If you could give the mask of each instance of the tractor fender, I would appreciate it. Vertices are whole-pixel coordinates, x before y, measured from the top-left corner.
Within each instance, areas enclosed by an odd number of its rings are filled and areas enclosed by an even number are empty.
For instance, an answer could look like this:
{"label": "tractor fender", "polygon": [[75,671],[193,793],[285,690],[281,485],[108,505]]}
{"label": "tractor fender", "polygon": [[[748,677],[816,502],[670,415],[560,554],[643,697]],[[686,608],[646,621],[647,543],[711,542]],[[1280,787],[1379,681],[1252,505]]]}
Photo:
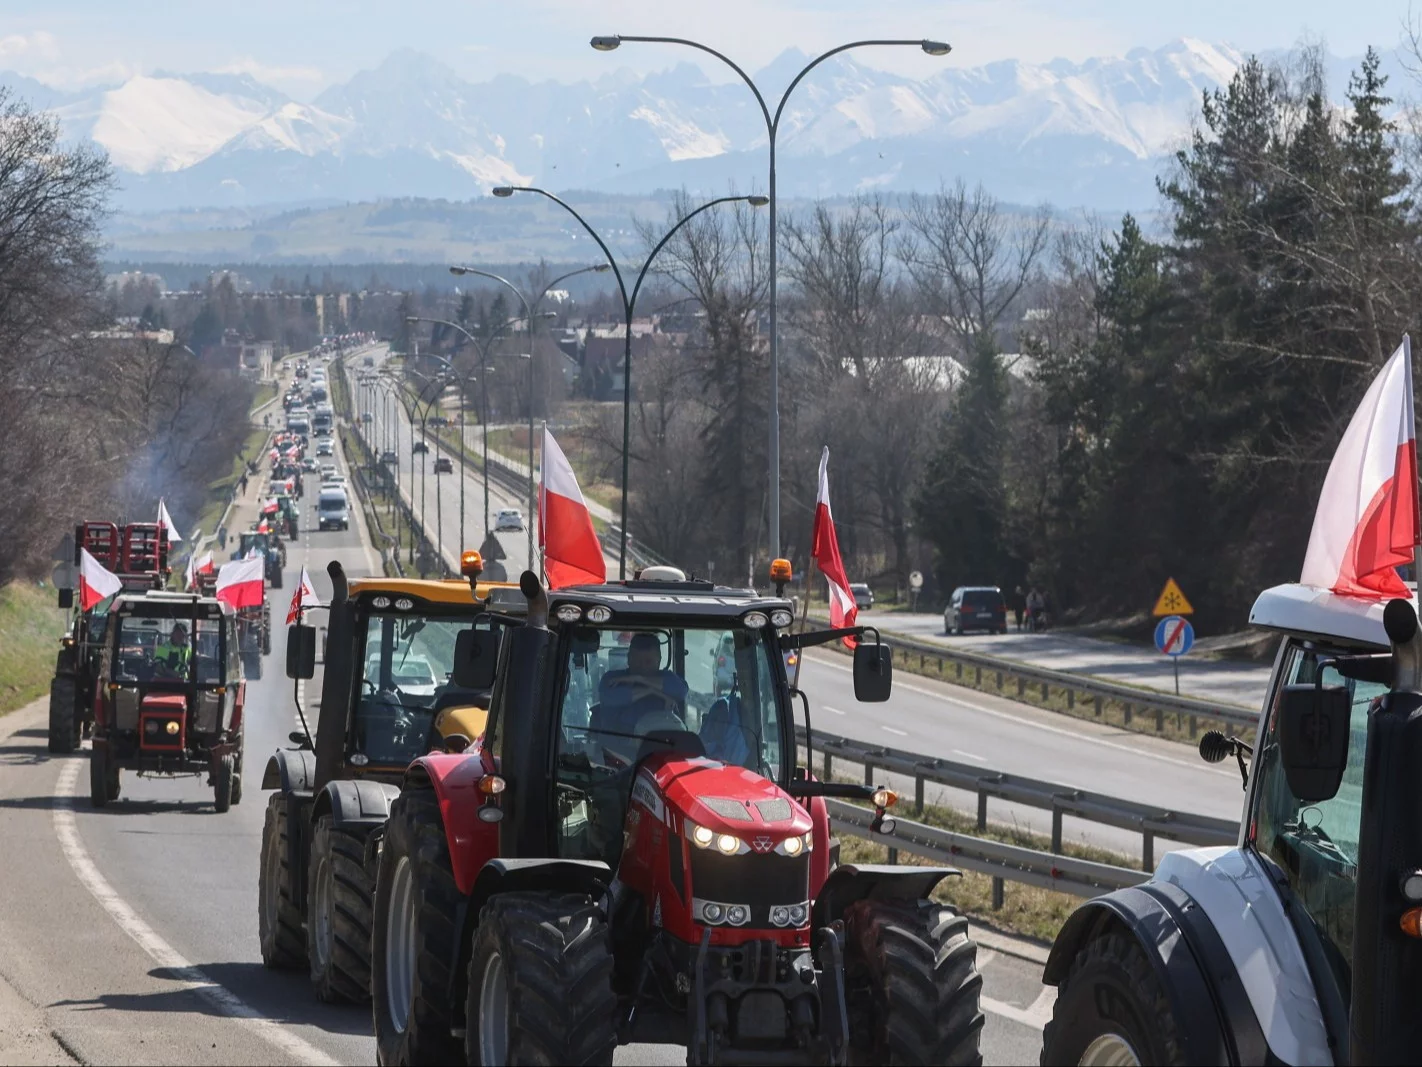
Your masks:
{"label": "tractor fender", "polygon": [[487,773],[493,773],[492,759],[476,747],[457,754],[432,753],[419,757],[407,768],[404,781],[405,788],[432,788],[439,803],[454,878],[460,893],[467,897],[474,891],[476,880],[485,864],[498,853],[498,822],[481,820],[478,811],[492,802],[478,791],[478,781]]}
{"label": "tractor fender", "polygon": [[336,780],[326,784],[316,798],[311,815],[312,824],[325,815],[330,814],[336,827],[381,827],[388,819],[391,801],[400,794],[400,787],[390,783],[367,780]]}
{"label": "tractor fender", "polygon": [[839,865],[828,875],[813,905],[813,928],[825,927],[841,918],[848,906],[862,899],[887,900],[912,900],[927,899],[940,881],[946,877],[961,875],[956,869],[885,865]]}
{"label": "tractor fender", "polygon": [[284,793],[310,793],[313,787],[315,772],[315,754],[305,749],[295,750],[278,750],[269,760],[265,768],[261,785],[262,790],[279,789]]}
{"label": "tractor fender", "polygon": [[518,891],[541,891],[582,892],[596,899],[606,892],[612,881],[611,868],[603,861],[550,858],[494,858],[485,863],[477,876],[469,900],[468,923],[472,929],[484,904],[495,894]]}
{"label": "tractor fender", "polygon": [[[1209,913],[1180,885],[1154,879],[1139,886],[1109,893],[1086,902],[1074,912],[1057,936],[1044,970],[1043,984],[1057,986],[1066,978],[1076,955],[1092,941],[1114,930],[1123,930],[1132,936],[1150,961],[1157,981],[1169,1000],[1187,1062],[1248,1064],[1271,1062],[1333,1063],[1332,1053],[1324,1045],[1322,1058],[1294,1059],[1280,1056],[1280,1048],[1268,1038],[1242,977]],[[1247,951],[1258,951],[1262,937],[1257,929],[1251,934],[1238,933],[1248,941]]]}

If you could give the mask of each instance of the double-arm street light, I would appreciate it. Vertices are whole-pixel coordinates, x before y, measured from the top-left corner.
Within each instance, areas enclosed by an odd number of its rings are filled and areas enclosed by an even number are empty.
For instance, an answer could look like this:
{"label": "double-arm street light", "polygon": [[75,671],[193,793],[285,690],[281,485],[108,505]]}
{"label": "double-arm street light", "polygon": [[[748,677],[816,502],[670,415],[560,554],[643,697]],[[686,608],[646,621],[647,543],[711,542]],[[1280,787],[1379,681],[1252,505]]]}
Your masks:
{"label": "double-arm street light", "polygon": [[753,207],[762,207],[770,202],[768,197],[756,195],[718,197],[701,205],[677,221],[652,249],[640,269],[630,293],[615,259],[605,242],[577,211],[553,193],[539,187],[501,186],[490,190],[495,197],[510,197],[517,192],[536,193],[549,199],[570,213],[599,246],[615,276],[624,307],[625,338],[623,376],[623,408],[622,474],[619,542],[619,579],[626,579],[630,439],[630,391],[633,320],[637,296],[653,262],[660,251],[682,227],[704,211],[721,204],[743,202]]}
{"label": "double-arm street light", "polygon": [[546,284],[534,300],[530,302],[518,287],[506,278],[494,273],[471,267],[456,265],[448,268],[455,276],[474,275],[494,281],[512,292],[522,305],[527,326],[529,356],[528,381],[528,509],[526,525],[528,542],[528,567],[535,571],[534,530],[533,526],[536,509],[536,486],[534,472],[534,315],[545,297],[560,283],[570,278],[589,272],[605,272],[611,269],[611,264],[604,263],[580,268],[561,275]]}
{"label": "double-arm street light", "polygon": [[848,50],[871,46],[917,47],[930,56],[945,56],[952,50],[947,42],[924,39],[872,39],[849,42],[824,52],[805,65],[789,84],[772,113],[761,91],[745,70],[721,52],[693,40],[672,37],[611,35],[593,37],[590,42],[592,49],[605,52],[613,51],[623,43],[648,43],[671,44],[694,48],[714,57],[731,68],[751,90],[760,108],[767,130],[769,154],[769,326],[770,332],[769,505],[770,549],[772,558],[780,555],[780,515],[778,294],[778,233],[776,145],[781,119],[790,96],[804,77],[825,60]]}

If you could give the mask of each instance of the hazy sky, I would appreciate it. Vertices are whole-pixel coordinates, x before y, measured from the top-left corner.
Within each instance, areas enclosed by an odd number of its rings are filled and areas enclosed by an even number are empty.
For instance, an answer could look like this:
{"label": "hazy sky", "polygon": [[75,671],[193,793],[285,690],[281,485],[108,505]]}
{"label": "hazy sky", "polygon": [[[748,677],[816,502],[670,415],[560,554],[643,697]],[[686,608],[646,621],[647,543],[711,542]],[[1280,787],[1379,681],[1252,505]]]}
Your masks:
{"label": "hazy sky", "polygon": [[702,40],[753,69],[792,45],[811,52],[861,37],[937,37],[953,43],[954,55],[939,61],[903,50],[865,50],[859,61],[922,76],[946,63],[968,67],[1010,57],[1033,61],[1123,54],[1135,46],[1156,47],[1183,36],[1228,43],[1247,51],[1288,47],[1306,36],[1324,40],[1336,55],[1357,55],[1369,44],[1396,49],[1409,8],[1398,0],[1046,0],[506,0],[246,0],[217,4],[191,0],[0,0],[0,67],[68,87],[154,71],[246,71],[298,98],[307,98],[404,45],[427,51],[473,81],[501,73],[569,81],[626,68],[658,70],[695,53],[665,46],[625,46],[613,56],[592,52],[586,40],[598,33],[674,35]]}

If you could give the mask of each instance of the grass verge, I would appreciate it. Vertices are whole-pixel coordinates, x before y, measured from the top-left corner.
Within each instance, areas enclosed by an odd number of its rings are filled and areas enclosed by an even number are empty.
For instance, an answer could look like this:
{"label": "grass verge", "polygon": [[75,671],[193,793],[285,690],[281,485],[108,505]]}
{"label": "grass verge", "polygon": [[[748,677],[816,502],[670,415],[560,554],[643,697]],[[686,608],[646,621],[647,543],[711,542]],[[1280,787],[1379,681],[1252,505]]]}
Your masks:
{"label": "grass verge", "polygon": [[66,614],[56,608],[53,588],[24,582],[14,582],[0,590],[0,714],[8,713],[45,694],[52,676],[59,639],[66,630]]}

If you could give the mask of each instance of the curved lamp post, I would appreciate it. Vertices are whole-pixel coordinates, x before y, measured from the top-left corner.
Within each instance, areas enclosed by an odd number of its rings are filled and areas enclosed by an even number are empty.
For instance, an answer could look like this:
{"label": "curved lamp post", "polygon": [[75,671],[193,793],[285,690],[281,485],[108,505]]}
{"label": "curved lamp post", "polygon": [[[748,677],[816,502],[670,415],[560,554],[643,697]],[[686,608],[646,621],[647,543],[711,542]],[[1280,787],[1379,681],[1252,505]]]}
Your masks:
{"label": "curved lamp post", "polygon": [[449,271],[456,276],[473,275],[494,281],[502,285],[516,296],[522,305],[527,326],[529,349],[528,402],[528,516],[526,524],[528,539],[528,554],[529,568],[535,570],[534,561],[535,557],[533,524],[536,511],[536,487],[534,471],[534,374],[533,341],[534,313],[551,290],[566,279],[590,272],[605,272],[613,268],[610,263],[601,263],[573,270],[557,277],[546,284],[534,300],[530,302],[518,287],[502,276],[476,268],[458,265],[450,266]]}
{"label": "curved lamp post", "polygon": [[517,192],[537,193],[553,201],[571,214],[600,247],[614,274],[623,301],[625,325],[622,472],[620,522],[619,579],[626,579],[628,485],[630,449],[630,391],[632,336],[632,324],[637,296],[648,272],[658,253],[683,226],[704,211],[723,203],[744,202],[753,207],[764,206],[771,202],[767,196],[752,195],[719,197],[702,204],[677,221],[658,242],[647,257],[636,278],[630,294],[614,257],[601,237],[576,210],[553,193],[538,187],[502,186],[490,190],[495,197],[510,197]]}
{"label": "curved lamp post", "polygon": [[808,73],[829,58],[852,49],[871,46],[917,47],[930,56],[945,56],[952,50],[949,43],[927,39],[869,39],[850,42],[828,50],[807,63],[794,78],[782,95],[773,114],[760,90],[746,71],[724,54],[697,41],[677,37],[609,35],[592,37],[590,44],[593,49],[609,53],[625,42],[672,44],[693,48],[712,56],[731,68],[751,90],[760,108],[767,129],[769,154],[769,223],[770,413],[769,424],[770,526],[770,546],[772,559],[780,554],[780,532],[778,302],[777,202],[776,141],[785,107],[793,91]]}
{"label": "curved lamp post", "polygon": [[[439,403],[444,390],[450,383],[444,376],[428,376],[407,367],[405,373],[424,380],[417,393],[414,410],[419,411],[423,403],[423,413],[420,417],[421,438],[428,438],[427,425],[430,413]],[[436,481],[437,537],[440,566],[445,566],[442,551],[442,486],[437,476]],[[464,522],[465,470],[461,448],[460,487],[460,553],[464,551]],[[461,376],[448,360],[433,354],[426,354],[425,358],[433,359],[447,365],[451,376],[460,382],[463,389],[467,391],[468,382],[479,379],[472,376]],[[424,496],[425,474],[428,453],[423,453],[421,469],[421,510],[423,516],[425,505]],[[440,386],[427,401],[423,400],[425,390],[432,385]],[[463,404],[461,404],[461,426],[463,422]],[[413,422],[411,432],[413,442]]]}

